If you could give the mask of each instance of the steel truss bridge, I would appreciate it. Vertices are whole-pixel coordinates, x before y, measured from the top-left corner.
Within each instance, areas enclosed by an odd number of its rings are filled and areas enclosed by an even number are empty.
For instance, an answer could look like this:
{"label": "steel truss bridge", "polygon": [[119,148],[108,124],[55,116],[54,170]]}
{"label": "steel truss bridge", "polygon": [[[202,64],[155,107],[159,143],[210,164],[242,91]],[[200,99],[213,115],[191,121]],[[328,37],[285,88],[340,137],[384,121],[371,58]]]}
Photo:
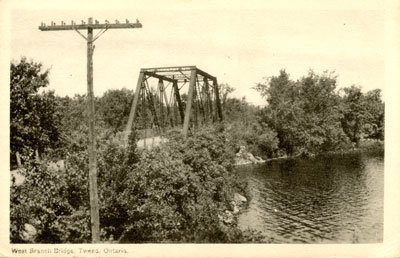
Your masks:
{"label": "steel truss bridge", "polygon": [[217,78],[201,70],[195,66],[179,66],[175,67],[141,68],[128,121],[125,130],[125,141],[126,143],[134,122],[144,128],[151,128],[161,132],[167,128],[181,128],[183,136],[187,137],[189,128],[195,128],[202,125],[212,123],[223,120],[219,89]]}

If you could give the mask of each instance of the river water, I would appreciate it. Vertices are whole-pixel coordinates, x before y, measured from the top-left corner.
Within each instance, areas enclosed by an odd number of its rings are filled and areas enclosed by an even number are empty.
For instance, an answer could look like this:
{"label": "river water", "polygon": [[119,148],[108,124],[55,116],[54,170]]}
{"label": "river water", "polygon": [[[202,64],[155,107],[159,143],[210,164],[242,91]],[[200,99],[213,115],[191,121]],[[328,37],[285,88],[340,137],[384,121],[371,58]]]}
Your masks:
{"label": "river water", "polygon": [[250,190],[250,198],[248,206],[240,215],[238,219],[239,226],[243,229],[248,228],[263,232],[266,241],[274,243],[372,243],[383,242],[383,205],[384,159],[382,154],[352,153],[354,154],[327,155],[312,159],[302,159],[278,160],[259,165],[241,167],[238,172],[248,181]]}

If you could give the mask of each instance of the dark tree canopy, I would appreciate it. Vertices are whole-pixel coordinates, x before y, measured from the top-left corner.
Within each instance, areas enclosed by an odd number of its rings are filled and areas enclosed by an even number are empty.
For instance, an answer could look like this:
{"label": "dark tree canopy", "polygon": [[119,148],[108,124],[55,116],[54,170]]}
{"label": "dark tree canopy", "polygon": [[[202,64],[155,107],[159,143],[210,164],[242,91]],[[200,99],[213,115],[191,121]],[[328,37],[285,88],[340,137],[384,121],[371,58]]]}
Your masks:
{"label": "dark tree canopy", "polygon": [[123,130],[127,123],[133,99],[133,94],[132,90],[124,89],[109,90],[105,92],[98,102],[98,110],[102,118],[106,125],[113,129],[115,132]]}
{"label": "dark tree canopy", "polygon": [[59,123],[60,121],[59,114],[56,109],[56,98],[53,92],[38,93],[39,89],[46,87],[50,81],[48,79],[49,71],[42,71],[42,65],[38,63],[23,58],[18,62],[12,62],[10,68],[10,129],[11,161],[13,161],[14,155],[17,151],[24,154],[32,153],[37,150],[41,153],[45,152],[47,148],[56,148],[59,142],[60,132]]}
{"label": "dark tree canopy", "polygon": [[311,70],[308,75],[296,81],[290,79],[289,74],[282,70],[279,76],[272,76],[263,83],[259,83],[255,88],[269,103],[261,112],[261,120],[267,124],[277,132],[279,140],[279,147],[285,150],[288,154],[303,153],[316,153],[338,149],[349,141],[358,145],[361,138],[368,138],[383,139],[383,131],[384,105],[381,99],[379,90],[371,91],[365,94],[357,87],[344,88],[344,96],[341,97],[337,89],[336,77],[333,73],[325,72],[319,76]]}
{"label": "dark tree canopy", "polygon": [[377,89],[367,92],[366,94],[362,93],[360,88],[353,85],[353,86],[343,89],[344,95],[342,98],[343,108],[343,116],[342,123],[343,129],[350,140],[358,145],[362,137],[363,138],[370,138],[383,140],[384,136],[384,104],[381,99],[381,91]]}

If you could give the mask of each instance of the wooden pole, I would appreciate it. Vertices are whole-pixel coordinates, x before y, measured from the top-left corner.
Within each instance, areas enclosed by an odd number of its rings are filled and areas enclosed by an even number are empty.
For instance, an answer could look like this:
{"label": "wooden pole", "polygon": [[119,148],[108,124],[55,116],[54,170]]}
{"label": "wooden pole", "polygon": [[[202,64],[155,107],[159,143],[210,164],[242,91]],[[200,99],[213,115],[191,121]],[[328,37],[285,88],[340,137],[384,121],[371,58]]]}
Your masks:
{"label": "wooden pole", "polygon": [[[90,209],[91,221],[92,243],[100,243],[99,206],[97,183],[97,169],[95,141],[95,134],[94,130],[95,122],[94,113],[95,115],[94,104],[93,81],[93,53],[94,49],[93,42],[93,29],[89,27],[88,29],[87,42],[87,89],[88,93],[87,98],[87,105],[89,117],[89,143],[88,147],[89,163],[89,175]],[[93,23],[91,18],[88,19],[88,24]]]}
{"label": "wooden pole", "polygon": [[[40,27],[39,25],[39,30],[44,31],[61,31],[74,30],[87,41],[87,105],[89,117],[89,142],[88,146],[89,164],[89,182],[90,204],[92,239],[92,243],[98,243],[100,240],[99,217],[99,205],[97,185],[96,153],[95,146],[94,119],[93,73],[93,59],[92,61],[94,47],[93,42],[99,38],[104,32],[110,29],[138,28],[142,28],[142,25],[137,19],[135,23],[130,23],[127,19],[125,23],[119,23],[117,20],[115,24],[111,24],[107,21],[101,24],[97,21],[93,24],[93,18],[89,18],[87,25],[83,20],[81,25],[76,24],[75,22],[71,21],[71,25],[67,25],[63,21],[59,26],[53,21],[48,27],[43,21]],[[99,29],[103,30],[94,37],[93,36],[93,30]],[[87,30],[88,34],[86,38],[79,30]]]}

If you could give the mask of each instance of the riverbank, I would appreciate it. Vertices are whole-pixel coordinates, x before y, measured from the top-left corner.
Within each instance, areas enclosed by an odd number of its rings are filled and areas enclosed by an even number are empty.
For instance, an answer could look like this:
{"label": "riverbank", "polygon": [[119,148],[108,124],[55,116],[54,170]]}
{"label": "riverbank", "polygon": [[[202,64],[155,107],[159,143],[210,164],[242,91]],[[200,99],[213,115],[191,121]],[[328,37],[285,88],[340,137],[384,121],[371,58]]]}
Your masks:
{"label": "riverbank", "polygon": [[376,140],[367,140],[360,141],[359,147],[353,146],[345,149],[333,151],[329,151],[323,152],[313,155],[308,154],[286,155],[278,157],[263,159],[257,156],[255,156],[251,153],[247,151],[245,146],[241,146],[239,151],[236,155],[235,166],[245,166],[265,163],[268,162],[280,160],[285,160],[302,158],[309,159],[315,158],[320,156],[333,155],[342,155],[354,153],[379,153],[384,154],[384,141]]}
{"label": "riverbank", "polygon": [[338,155],[354,154],[359,153],[374,153],[384,155],[384,141],[376,140],[365,140],[361,141],[358,147],[354,146],[347,149],[340,150],[336,151],[329,151],[320,153],[314,156],[317,157],[321,156]]}
{"label": "riverbank", "polygon": [[254,164],[258,164],[263,163],[266,161],[260,157],[254,155],[248,151],[247,150],[245,146],[240,146],[240,147],[239,151],[235,154],[235,166],[247,165]]}

